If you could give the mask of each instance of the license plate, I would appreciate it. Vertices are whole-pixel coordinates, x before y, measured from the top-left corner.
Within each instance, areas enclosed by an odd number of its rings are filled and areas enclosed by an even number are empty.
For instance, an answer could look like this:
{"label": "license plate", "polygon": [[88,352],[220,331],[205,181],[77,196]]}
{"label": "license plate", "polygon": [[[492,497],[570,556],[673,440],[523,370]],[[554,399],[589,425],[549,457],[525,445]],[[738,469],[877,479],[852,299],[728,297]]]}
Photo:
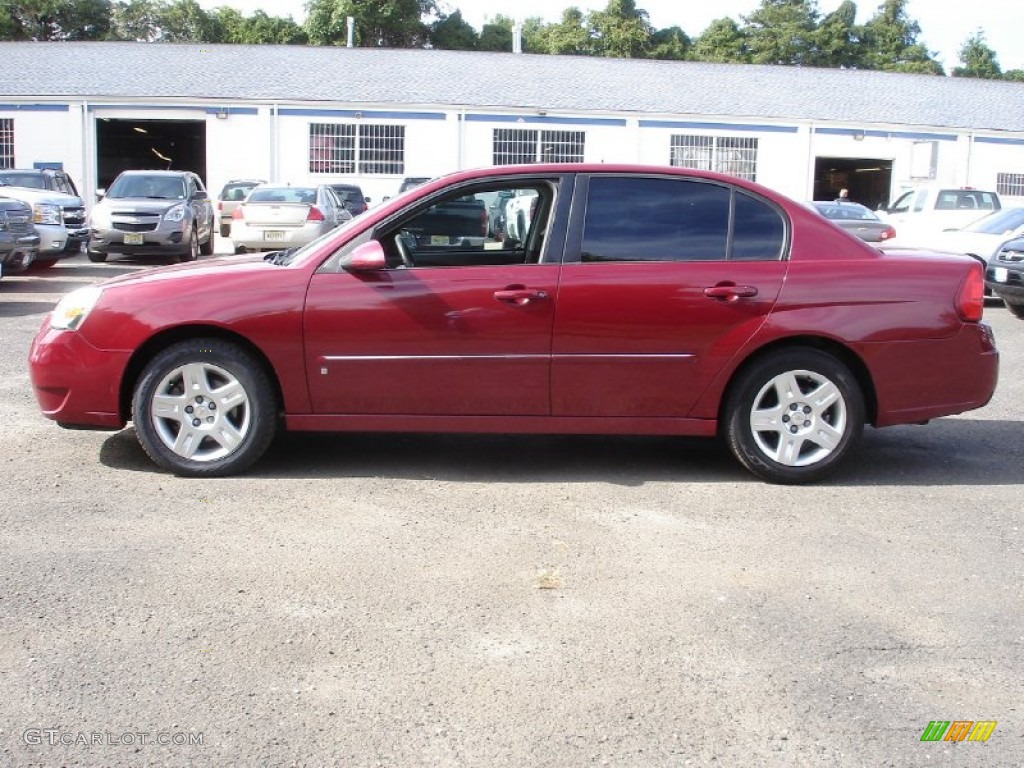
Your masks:
{"label": "license plate", "polygon": [[1006,268],[993,268],[993,277],[996,282],[1006,283],[1008,278],[1008,272]]}
{"label": "license plate", "polygon": [[285,232],[280,230],[266,230],[264,233],[264,239],[268,241],[283,241],[285,238]]}
{"label": "license plate", "polygon": [[141,233],[124,233],[124,244],[129,245],[142,245],[144,242],[144,235]]}

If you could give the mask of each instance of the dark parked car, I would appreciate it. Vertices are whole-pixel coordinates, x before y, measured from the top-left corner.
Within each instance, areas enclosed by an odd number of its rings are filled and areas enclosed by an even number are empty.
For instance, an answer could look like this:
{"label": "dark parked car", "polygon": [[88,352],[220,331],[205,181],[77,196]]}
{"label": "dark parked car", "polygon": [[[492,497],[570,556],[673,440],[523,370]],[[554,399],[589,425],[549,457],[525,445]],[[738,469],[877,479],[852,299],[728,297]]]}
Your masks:
{"label": "dark parked car", "polygon": [[850,201],[816,201],[812,203],[813,207],[826,218],[842,228],[866,242],[873,243],[885,242],[895,236],[896,232],[893,226],[881,220],[875,213],[865,206]]}
{"label": "dark parked car", "polygon": [[398,193],[400,194],[408,190],[424,184],[430,180],[430,177],[405,177],[399,187]]}
{"label": "dark parked car", "polygon": [[[382,205],[300,249],[136,272],[71,292],[45,320],[32,344],[28,368],[43,414],[67,426],[119,429],[131,419],[142,446],[158,465],[184,476],[217,476],[245,470],[263,454],[279,430],[720,435],[743,466],[770,482],[797,483],[815,480],[837,467],[855,446],[864,427],[914,423],[982,407],[996,386],[998,357],[991,331],[982,321],[984,276],[980,263],[966,256],[888,255],[841,232],[809,208],[752,182],[710,172],[609,164],[540,164],[466,171],[438,179]],[[451,203],[472,196],[484,199],[501,189],[537,199],[519,239],[455,238],[433,230]]]}
{"label": "dark parked car", "polygon": [[986,272],[986,286],[997,296],[1002,299],[1012,314],[1024,320],[1024,238],[1018,238],[1007,242],[1000,248],[989,262]]}
{"label": "dark parked car", "polygon": [[111,253],[133,256],[175,255],[182,261],[195,261],[201,255],[213,254],[215,218],[212,203],[202,182],[196,174],[186,171],[129,170],[121,173],[105,192],[103,199],[94,206],[89,218],[91,238],[88,247],[88,259],[94,262],[104,262]]}
{"label": "dark parked car", "polygon": [[333,183],[328,185],[333,189],[335,193],[352,216],[356,216],[364,212],[368,209],[368,203],[372,201],[364,195],[361,188],[357,185],[345,183]]}
{"label": "dark parked car", "polygon": [[32,222],[32,208],[22,201],[0,196],[0,278],[6,273],[23,271],[31,264],[37,253],[40,243],[40,237]]}

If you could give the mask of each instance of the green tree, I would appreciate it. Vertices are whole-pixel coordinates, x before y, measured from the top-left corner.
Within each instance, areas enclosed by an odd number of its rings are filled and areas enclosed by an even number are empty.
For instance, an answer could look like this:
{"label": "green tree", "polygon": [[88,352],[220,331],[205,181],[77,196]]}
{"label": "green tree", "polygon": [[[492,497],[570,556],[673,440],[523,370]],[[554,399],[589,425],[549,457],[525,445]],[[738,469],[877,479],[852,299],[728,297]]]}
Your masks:
{"label": "green tree", "polygon": [[663,60],[683,60],[688,58],[693,42],[685,32],[677,26],[652,31],[648,58]]}
{"label": "green tree", "polygon": [[457,10],[447,15],[443,14],[430,26],[429,41],[433,48],[449,50],[475,50],[479,47],[480,38],[475,29],[462,18],[461,11]]}
{"label": "green tree", "polygon": [[100,40],[110,38],[112,7],[110,0],[78,0],[71,2],[64,0],[0,0],[0,32],[6,40],[63,41]]}
{"label": "green tree", "polygon": [[525,51],[562,55],[591,55],[595,53],[594,42],[586,25],[585,17],[580,9],[574,6],[565,9],[559,22],[545,26],[537,20],[532,38],[528,37],[524,26],[524,35]]}
{"label": "green tree", "polygon": [[713,21],[695,41],[690,52],[692,58],[699,61],[725,63],[747,63],[751,60],[747,45],[747,35],[739,27],[736,21],[726,16]]}
{"label": "green tree", "polygon": [[864,25],[863,38],[865,49],[864,66],[870,69],[927,74],[944,74],[943,68],[919,40],[920,30],[918,23],[908,17],[906,7],[908,0],[884,0],[873,17]]}
{"label": "green tree", "polygon": [[817,41],[817,24],[819,16],[816,0],[761,0],[761,5],[748,16],[743,17],[750,61],[758,64],[813,65],[818,62]]}
{"label": "green tree", "polygon": [[952,75],[959,77],[970,77],[986,79],[1002,79],[1002,72],[997,60],[996,53],[987,45],[983,31],[979,29],[965,41],[959,52],[959,59],[962,66],[954,68]]}
{"label": "green tree", "polygon": [[647,56],[650,50],[652,30],[646,10],[636,8],[635,0],[610,0],[604,10],[591,12],[587,18],[590,35],[594,42],[595,53],[600,56],[622,58],[642,58]]}
{"label": "green tree", "polygon": [[489,22],[484,24],[480,33],[478,45],[478,50],[502,52],[508,52],[512,51],[513,26],[514,22],[511,18],[499,15]]}
{"label": "green tree", "polygon": [[110,38],[120,40],[146,42],[156,40],[159,33],[158,12],[159,3],[152,0],[127,0],[127,2],[115,2],[112,9],[112,26]]}
{"label": "green tree", "polygon": [[1024,70],[1020,69],[1012,69],[1014,70],[1009,70],[1003,73],[1003,79],[1013,81],[1024,82]]}
{"label": "green tree", "polygon": [[851,0],[844,0],[836,10],[823,18],[818,26],[816,38],[816,45],[818,52],[817,63],[822,66],[837,68],[858,68],[862,66],[863,60],[861,41],[863,34],[863,28],[856,24],[857,5]]}
{"label": "green tree", "polygon": [[421,47],[427,43],[429,30],[423,19],[438,13],[435,0],[309,0],[306,6],[307,14],[305,27],[309,42],[315,45],[344,45],[347,38],[347,17],[352,16],[355,21],[356,45],[372,47],[376,46],[398,48]]}
{"label": "green tree", "polygon": [[158,28],[158,40],[170,42],[217,42],[215,20],[194,0],[174,0],[173,2],[158,4],[156,12],[156,20]]}

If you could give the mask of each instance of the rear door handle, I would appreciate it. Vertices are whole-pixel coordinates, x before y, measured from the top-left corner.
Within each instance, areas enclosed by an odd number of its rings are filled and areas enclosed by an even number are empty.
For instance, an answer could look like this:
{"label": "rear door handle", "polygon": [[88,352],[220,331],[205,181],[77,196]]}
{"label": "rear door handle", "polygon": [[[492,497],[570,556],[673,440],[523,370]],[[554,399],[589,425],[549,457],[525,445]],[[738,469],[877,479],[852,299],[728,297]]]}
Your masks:
{"label": "rear door handle", "polygon": [[508,289],[495,291],[494,298],[499,301],[517,305],[524,305],[536,300],[540,300],[547,299],[548,295],[546,291],[540,289],[524,288],[510,288]]}
{"label": "rear door handle", "polygon": [[722,299],[729,301],[739,298],[748,298],[756,296],[758,293],[757,288],[753,286],[741,286],[729,284],[725,285],[718,285],[705,288],[703,292],[706,297]]}

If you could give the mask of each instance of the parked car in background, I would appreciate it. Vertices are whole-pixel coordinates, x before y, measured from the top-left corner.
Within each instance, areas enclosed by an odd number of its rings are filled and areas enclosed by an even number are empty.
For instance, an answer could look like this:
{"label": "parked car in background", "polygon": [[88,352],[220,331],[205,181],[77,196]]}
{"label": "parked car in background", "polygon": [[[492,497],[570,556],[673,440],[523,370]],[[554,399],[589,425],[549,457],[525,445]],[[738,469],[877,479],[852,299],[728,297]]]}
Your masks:
{"label": "parked car in background", "polygon": [[916,247],[931,250],[968,255],[987,265],[1003,243],[1024,235],[1024,207],[1013,207],[994,211],[961,228],[923,234],[913,239],[897,236],[891,244],[898,247]]}
{"label": "parked car in background", "polygon": [[37,253],[40,242],[40,237],[32,222],[32,208],[20,200],[0,196],[0,278],[5,274],[23,271],[31,264]]}
{"label": "parked car in background", "polygon": [[344,206],[353,217],[358,215],[368,210],[368,203],[372,201],[363,194],[362,188],[357,185],[348,183],[331,183],[330,186]]}
{"label": "parked car in background", "polygon": [[195,261],[200,254],[209,255],[213,253],[215,217],[212,204],[203,183],[195,173],[185,171],[128,170],[120,173],[91,211],[88,259],[94,262],[103,262],[113,253],[131,256],[176,256],[182,261]]}
{"label": "parked car in background", "polygon": [[[85,206],[81,198],[61,190],[74,188],[56,182],[62,178],[51,173],[43,173],[30,170],[0,171],[0,195],[20,200],[32,208],[32,218],[40,239],[39,249],[32,265],[33,269],[44,269],[53,266],[58,260],[78,255],[86,246],[89,239]],[[9,181],[33,183],[37,186],[8,186]],[[56,190],[50,186],[39,186],[45,183],[61,187]]]}
{"label": "parked car in background", "polygon": [[1024,237],[1005,242],[990,261],[986,271],[986,286],[997,296],[1002,299],[1011,313],[1017,317],[1024,319]]}
{"label": "parked car in background", "polygon": [[868,243],[877,243],[884,242],[894,237],[896,233],[892,225],[880,220],[878,216],[867,207],[856,203],[836,200],[838,201],[815,201],[811,203],[812,207],[825,217],[840,227]]}
{"label": "parked car in background", "polygon": [[247,197],[234,211],[230,236],[236,247],[251,250],[277,250],[305,245],[353,218],[329,185],[299,186],[265,184],[253,188]]}
{"label": "parked car in background", "polygon": [[408,190],[422,185],[430,180],[430,177],[405,177],[400,184],[398,192],[400,194]]}
{"label": "parked car in background", "polygon": [[[43,322],[28,355],[31,380],[43,414],[67,426],[118,429],[132,419],[141,446],[159,466],[184,476],[218,476],[245,470],[263,454],[279,430],[719,435],[742,465],[770,482],[799,483],[820,479],[849,456],[865,427],[916,423],[985,406],[997,385],[998,355],[991,329],[982,322],[983,269],[969,257],[889,255],[840,232],[813,210],[752,182],[706,171],[611,164],[536,164],[465,171],[432,181],[363,215],[303,248],[281,251],[271,259],[252,256],[136,272],[71,292]],[[455,202],[471,197],[482,200],[502,189],[536,202],[518,239],[409,238]],[[256,187],[240,211],[258,204]]]}
{"label": "parked car in background", "polygon": [[222,238],[228,238],[230,234],[231,222],[233,212],[253,188],[267,181],[260,179],[236,179],[227,182],[223,187],[217,201],[217,214],[219,221],[219,233]]}
{"label": "parked car in background", "polygon": [[60,169],[50,169],[10,169],[0,170],[0,184],[59,192],[76,197],[80,197],[78,190],[70,175]]}
{"label": "parked car in background", "polygon": [[903,191],[891,205],[879,211],[882,219],[894,226],[901,242],[910,244],[922,235],[965,226],[985,215],[1002,208],[1000,196],[996,192],[969,188],[955,188],[932,185],[927,185]]}

